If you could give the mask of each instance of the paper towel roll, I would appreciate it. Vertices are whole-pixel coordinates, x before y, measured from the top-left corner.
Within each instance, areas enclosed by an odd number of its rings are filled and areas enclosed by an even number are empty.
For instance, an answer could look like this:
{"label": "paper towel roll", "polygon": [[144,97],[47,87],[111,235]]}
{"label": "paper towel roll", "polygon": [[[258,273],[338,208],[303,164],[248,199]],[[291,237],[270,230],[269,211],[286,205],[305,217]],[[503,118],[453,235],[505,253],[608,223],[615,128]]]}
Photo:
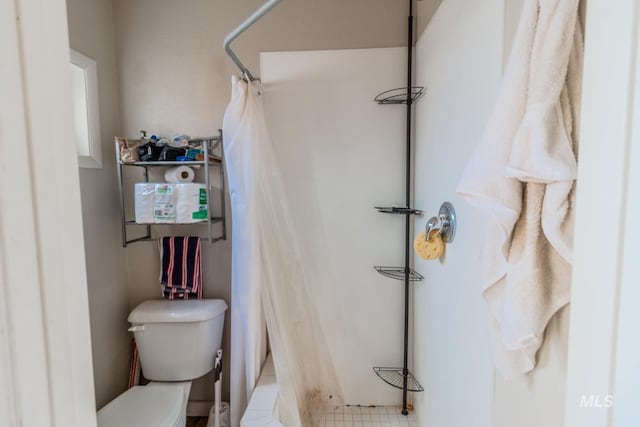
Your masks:
{"label": "paper towel roll", "polygon": [[165,172],[164,177],[166,182],[175,183],[190,183],[194,180],[195,174],[192,168],[185,166],[175,166],[177,167],[168,168]]}

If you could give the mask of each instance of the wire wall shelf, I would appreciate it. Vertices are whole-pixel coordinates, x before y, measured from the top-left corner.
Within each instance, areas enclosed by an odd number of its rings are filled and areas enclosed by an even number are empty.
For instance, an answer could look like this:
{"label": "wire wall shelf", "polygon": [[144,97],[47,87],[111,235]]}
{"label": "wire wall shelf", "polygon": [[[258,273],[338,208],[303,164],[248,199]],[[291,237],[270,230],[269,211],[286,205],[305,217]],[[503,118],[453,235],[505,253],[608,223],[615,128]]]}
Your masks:
{"label": "wire wall shelf", "polygon": [[415,282],[422,281],[425,277],[410,268],[400,267],[375,266],[374,269],[384,276],[390,278],[398,280],[405,280],[407,269],[409,273],[408,278],[409,282]]}
{"label": "wire wall shelf", "polygon": [[[204,220],[188,223],[147,223],[137,222],[134,220],[126,220],[125,223],[127,225],[137,225],[170,226],[191,226],[204,223],[207,223],[208,219],[202,219]],[[213,223],[221,223],[225,221],[225,217],[220,217],[213,216],[209,219]]]}
{"label": "wire wall shelf", "polygon": [[375,209],[382,213],[392,214],[405,215],[422,215],[424,211],[416,209],[405,207],[398,207],[394,206],[388,207],[382,207],[376,206]]}
{"label": "wire wall shelf", "polygon": [[[210,244],[222,240],[226,240],[226,220],[225,213],[226,196],[224,162],[224,148],[222,142],[222,134],[220,130],[218,134],[210,137],[188,139],[190,146],[201,146],[202,152],[202,160],[180,161],[146,161],[126,162],[121,159],[119,142],[115,141],[116,169],[120,202],[122,247],[126,247],[131,243],[156,240],[163,234],[161,226],[191,226],[198,225],[207,227],[207,233],[205,238]],[[130,171],[134,166],[142,169],[142,177],[134,176],[142,182],[149,182],[150,170],[157,168],[164,168],[187,165],[195,168],[202,168],[203,179],[199,182],[204,185],[206,193],[207,212],[211,213],[200,221],[185,223],[149,223],[137,222],[133,219],[128,219],[131,215],[130,209],[126,209],[125,199],[129,198],[131,185],[125,178],[125,170]],[[218,177],[220,187],[213,187],[212,182],[215,173]],[[214,212],[213,197],[220,198],[216,202],[216,210],[221,212],[217,215],[210,215]],[[221,224],[219,234],[214,235],[214,224]],[[132,238],[132,233],[137,236]],[[125,181],[127,185],[125,192]],[[128,140],[132,142],[137,140]]]}
{"label": "wire wall shelf", "polygon": [[[388,90],[380,93],[374,98],[374,101],[381,105],[394,104],[407,104],[408,97],[407,96],[407,88],[405,87]],[[418,99],[424,94],[425,88],[421,86],[411,86],[411,96],[410,100],[412,104],[414,102]]]}
{"label": "wire wall shelf", "polygon": [[403,373],[403,368],[389,367],[374,367],[373,369],[378,377],[388,384],[399,389],[403,389],[405,377],[406,379],[407,387],[407,391],[416,392],[423,392],[424,388],[419,383],[411,373],[407,369],[407,377]]}

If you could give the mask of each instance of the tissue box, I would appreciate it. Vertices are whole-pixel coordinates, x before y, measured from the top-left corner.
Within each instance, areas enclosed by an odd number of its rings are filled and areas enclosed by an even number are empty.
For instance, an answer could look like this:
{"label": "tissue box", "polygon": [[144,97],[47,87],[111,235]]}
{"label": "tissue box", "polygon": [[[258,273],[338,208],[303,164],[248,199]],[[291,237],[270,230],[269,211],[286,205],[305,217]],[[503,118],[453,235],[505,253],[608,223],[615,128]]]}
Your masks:
{"label": "tissue box", "polygon": [[208,210],[206,185],[198,183],[149,183],[144,182],[135,184],[135,221],[140,224],[159,223],[195,223],[207,220]]}

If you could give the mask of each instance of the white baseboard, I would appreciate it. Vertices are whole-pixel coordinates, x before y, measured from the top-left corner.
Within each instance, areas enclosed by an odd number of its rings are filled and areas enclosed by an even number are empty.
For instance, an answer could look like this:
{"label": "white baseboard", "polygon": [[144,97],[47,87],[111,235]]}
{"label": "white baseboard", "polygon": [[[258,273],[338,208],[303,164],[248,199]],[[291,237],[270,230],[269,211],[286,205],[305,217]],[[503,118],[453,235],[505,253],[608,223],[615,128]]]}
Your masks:
{"label": "white baseboard", "polygon": [[199,400],[190,400],[187,404],[187,416],[205,417],[209,415],[210,409],[214,403],[213,401]]}

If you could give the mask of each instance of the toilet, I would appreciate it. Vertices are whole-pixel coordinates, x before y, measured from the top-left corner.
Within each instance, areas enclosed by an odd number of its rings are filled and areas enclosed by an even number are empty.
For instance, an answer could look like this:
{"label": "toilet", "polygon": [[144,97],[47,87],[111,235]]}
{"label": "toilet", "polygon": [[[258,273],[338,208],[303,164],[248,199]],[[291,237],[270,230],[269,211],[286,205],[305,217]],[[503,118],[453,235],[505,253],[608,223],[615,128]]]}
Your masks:
{"label": "toilet", "polygon": [[149,300],[138,305],[130,314],[128,319],[132,326],[128,329],[134,333],[143,375],[152,382],[145,386],[135,386],[119,396],[100,410],[97,415],[97,427],[184,427],[186,423],[186,408],[192,380],[200,377],[213,370],[216,351],[221,347],[225,312],[228,307],[224,300],[216,299],[203,299],[201,300]]}

